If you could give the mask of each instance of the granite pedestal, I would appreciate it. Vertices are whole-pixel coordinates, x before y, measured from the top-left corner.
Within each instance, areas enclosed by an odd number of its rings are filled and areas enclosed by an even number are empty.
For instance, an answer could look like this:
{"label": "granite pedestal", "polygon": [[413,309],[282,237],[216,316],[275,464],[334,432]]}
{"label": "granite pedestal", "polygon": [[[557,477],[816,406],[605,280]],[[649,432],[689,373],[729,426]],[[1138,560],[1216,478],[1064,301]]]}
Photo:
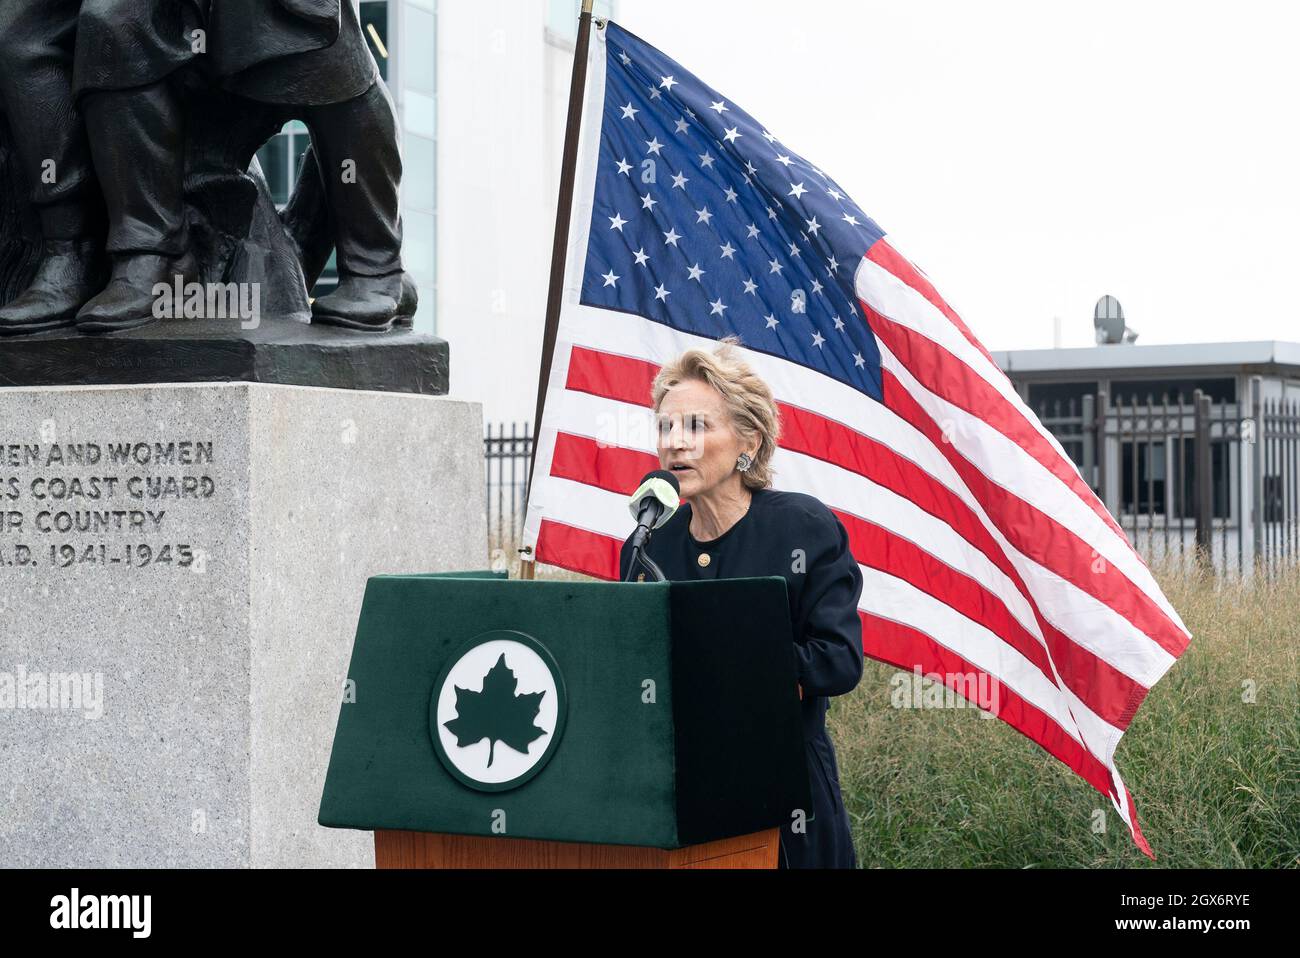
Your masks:
{"label": "granite pedestal", "polygon": [[372,866],[371,835],[320,827],[316,817],[347,666],[365,582],[371,574],[483,568],[486,563],[481,406],[434,396],[246,383],[0,388],[0,863],[8,867]]}

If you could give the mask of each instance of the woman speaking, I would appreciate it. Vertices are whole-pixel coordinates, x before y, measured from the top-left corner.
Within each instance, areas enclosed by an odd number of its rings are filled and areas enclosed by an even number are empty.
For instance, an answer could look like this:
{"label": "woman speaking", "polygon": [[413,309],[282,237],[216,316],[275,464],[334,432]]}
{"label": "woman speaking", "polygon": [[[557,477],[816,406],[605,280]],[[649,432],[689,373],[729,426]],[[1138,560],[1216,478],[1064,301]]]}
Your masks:
{"label": "woman speaking", "polygon": [[[715,352],[691,349],[663,368],[652,385],[660,464],[679,479],[683,506],[653,535],[645,552],[671,581],[781,575],[787,582],[812,804],[804,828],[796,830],[796,822],[781,828],[779,866],[791,868],[857,867],[847,815],[841,796],[835,752],[824,725],[829,696],[845,694],[857,685],[863,670],[861,627],[857,606],[863,580],[842,525],[826,505],[808,494],[770,490],[773,457],[779,433],[778,413],[771,390],[738,355],[728,339]],[[632,550],[626,541],[622,549],[620,578],[626,578]]]}

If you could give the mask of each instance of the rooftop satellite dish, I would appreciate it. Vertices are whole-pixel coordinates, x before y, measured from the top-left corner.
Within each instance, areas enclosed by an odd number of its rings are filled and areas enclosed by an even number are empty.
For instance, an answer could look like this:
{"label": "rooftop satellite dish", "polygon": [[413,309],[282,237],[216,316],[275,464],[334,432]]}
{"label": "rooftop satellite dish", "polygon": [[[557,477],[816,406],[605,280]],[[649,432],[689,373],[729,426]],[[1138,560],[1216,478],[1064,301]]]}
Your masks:
{"label": "rooftop satellite dish", "polygon": [[1094,324],[1097,344],[1132,344],[1139,334],[1127,326],[1122,306],[1116,298],[1110,295],[1106,295],[1097,301],[1094,311]]}

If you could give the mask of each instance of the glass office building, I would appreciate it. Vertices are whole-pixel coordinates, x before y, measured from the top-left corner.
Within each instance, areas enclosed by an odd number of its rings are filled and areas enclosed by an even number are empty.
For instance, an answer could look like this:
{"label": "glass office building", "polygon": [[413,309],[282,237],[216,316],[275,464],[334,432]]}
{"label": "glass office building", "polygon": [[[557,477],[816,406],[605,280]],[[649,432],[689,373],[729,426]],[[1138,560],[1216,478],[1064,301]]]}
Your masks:
{"label": "glass office building", "polygon": [[[436,82],[437,0],[360,0],[359,9],[363,32],[395,102],[402,139],[403,177],[401,200],[404,234],[403,263],[420,288],[420,304],[415,327],[423,332],[436,332],[436,286],[437,166]],[[258,157],[277,204],[285,204],[291,192],[304,154],[311,141],[306,125],[294,120],[259,150]],[[338,280],[334,256],[313,292],[318,296],[332,289]]]}

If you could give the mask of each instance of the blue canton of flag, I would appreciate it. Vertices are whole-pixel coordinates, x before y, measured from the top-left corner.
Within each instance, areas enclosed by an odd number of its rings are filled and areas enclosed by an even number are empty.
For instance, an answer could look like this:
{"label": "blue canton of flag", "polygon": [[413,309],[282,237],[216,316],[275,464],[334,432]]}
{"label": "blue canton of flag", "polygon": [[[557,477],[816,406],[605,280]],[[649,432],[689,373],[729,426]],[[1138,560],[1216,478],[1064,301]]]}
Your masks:
{"label": "blue canton of flag", "polygon": [[788,149],[752,117],[658,51],[610,21],[606,26],[608,55],[603,129],[582,298],[584,304],[635,313],[679,330],[715,339],[735,334],[747,348],[783,357],[821,372],[880,400],[880,353],[858,307],[853,285],[855,267],[883,231],[824,173]]}

